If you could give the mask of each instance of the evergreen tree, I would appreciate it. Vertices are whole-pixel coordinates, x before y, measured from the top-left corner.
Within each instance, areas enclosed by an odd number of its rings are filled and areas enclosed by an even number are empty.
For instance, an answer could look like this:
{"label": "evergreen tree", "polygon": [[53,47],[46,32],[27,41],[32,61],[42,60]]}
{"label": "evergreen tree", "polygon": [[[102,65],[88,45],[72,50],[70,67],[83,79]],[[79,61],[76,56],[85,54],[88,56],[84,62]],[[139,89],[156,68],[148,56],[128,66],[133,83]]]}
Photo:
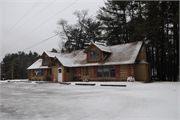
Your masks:
{"label": "evergreen tree", "polygon": [[104,34],[102,39],[106,40],[108,44],[112,45],[113,44],[117,44],[126,43],[130,42],[143,40],[147,47],[147,55],[151,64],[152,71],[152,75],[157,77],[161,80],[176,80],[179,73],[179,36],[178,38],[179,32],[179,2],[177,1],[120,1],[109,1],[105,3],[105,7],[101,7],[99,13],[97,17],[103,24],[101,28]]}
{"label": "evergreen tree", "polygon": [[104,32],[104,37],[103,37],[107,42],[108,44],[112,45],[114,44],[125,43],[129,42],[129,36],[127,24],[127,17],[126,15],[128,11],[128,7],[129,1],[120,1],[122,2],[116,1],[107,1],[109,2],[105,2],[106,7],[101,7],[98,16],[97,14],[97,18],[101,21],[102,21],[103,25],[101,28]]}
{"label": "evergreen tree", "polygon": [[54,48],[52,48],[51,52],[53,52],[57,53],[58,51]]}
{"label": "evergreen tree", "polygon": [[27,79],[28,75],[28,73],[27,68],[39,58],[40,57],[35,51],[32,55],[32,53],[30,50],[29,54],[25,54],[24,52],[19,51],[18,53],[8,54],[3,58],[4,67],[2,69],[5,74],[5,78],[8,79]]}

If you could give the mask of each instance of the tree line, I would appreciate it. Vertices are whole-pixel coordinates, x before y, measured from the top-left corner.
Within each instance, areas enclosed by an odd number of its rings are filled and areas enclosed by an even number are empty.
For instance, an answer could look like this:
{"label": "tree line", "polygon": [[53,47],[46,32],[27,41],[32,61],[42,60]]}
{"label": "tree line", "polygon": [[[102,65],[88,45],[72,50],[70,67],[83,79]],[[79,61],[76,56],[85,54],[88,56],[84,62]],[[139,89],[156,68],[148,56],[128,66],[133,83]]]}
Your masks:
{"label": "tree line", "polygon": [[40,56],[35,52],[32,53],[31,51],[27,54],[23,52],[19,51],[18,53],[9,54],[5,55],[5,58],[4,56],[2,63],[1,61],[1,65],[2,73],[4,73],[4,76],[0,76],[2,77],[1,79],[5,78],[6,79],[27,79],[28,75],[28,73],[27,68],[37,60]]}
{"label": "tree line", "polygon": [[61,41],[60,46],[61,48],[65,47],[65,48],[69,47],[71,49],[85,49],[92,42],[98,41],[107,43],[107,45],[113,45],[132,42],[139,41],[144,41],[147,48],[147,52],[148,62],[150,62],[152,71],[152,76],[156,77],[160,80],[167,80],[176,81],[178,77],[179,73],[179,1],[115,1],[114,0],[105,2],[105,6],[100,8],[98,12],[95,17],[88,16],[88,10],[76,11],[73,13],[77,19],[77,23],[72,25],[68,24],[68,21],[64,19],[60,19],[58,23],[59,28],[55,31],[60,34]]}

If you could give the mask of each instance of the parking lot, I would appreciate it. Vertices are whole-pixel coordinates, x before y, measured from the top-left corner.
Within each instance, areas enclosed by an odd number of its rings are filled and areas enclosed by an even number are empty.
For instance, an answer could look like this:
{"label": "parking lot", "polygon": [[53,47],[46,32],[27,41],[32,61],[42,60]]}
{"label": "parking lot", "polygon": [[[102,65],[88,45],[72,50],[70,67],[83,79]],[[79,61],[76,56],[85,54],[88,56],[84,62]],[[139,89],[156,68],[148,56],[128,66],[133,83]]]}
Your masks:
{"label": "parking lot", "polygon": [[[1,89],[0,92],[1,93],[0,100],[0,120],[10,120],[8,119],[16,120],[150,120],[178,120],[180,111],[179,103],[180,93],[180,82],[162,82],[150,83],[146,84],[138,82],[88,82],[91,83],[95,83],[95,86],[89,86],[75,85],[74,81],[70,85],[66,85],[57,83],[39,83],[17,82],[0,82]],[[126,87],[108,86],[100,86],[100,84],[108,84],[123,85],[127,85]]]}

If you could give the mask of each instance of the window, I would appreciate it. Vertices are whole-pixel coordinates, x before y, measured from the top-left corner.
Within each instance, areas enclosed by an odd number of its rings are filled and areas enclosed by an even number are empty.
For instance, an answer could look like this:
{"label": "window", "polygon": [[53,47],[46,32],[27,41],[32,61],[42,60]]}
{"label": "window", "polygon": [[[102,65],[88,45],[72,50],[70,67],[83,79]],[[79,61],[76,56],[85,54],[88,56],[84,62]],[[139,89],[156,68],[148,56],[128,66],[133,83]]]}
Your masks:
{"label": "window", "polygon": [[49,58],[48,57],[44,57],[43,61],[44,63],[48,63],[49,62]]}
{"label": "window", "polygon": [[97,67],[97,77],[102,77],[102,68],[104,67]]}
{"label": "window", "polygon": [[105,66],[103,67],[97,67],[97,77],[116,77],[116,66]]}
{"label": "window", "polygon": [[91,59],[96,59],[96,51],[92,51],[93,53],[93,58]]}
{"label": "window", "polygon": [[99,59],[99,50],[97,50],[96,53],[96,59]]}
{"label": "window", "polygon": [[93,51],[90,51],[90,59],[93,59]]}
{"label": "window", "polygon": [[61,69],[58,69],[58,73],[61,73]]}
{"label": "window", "polygon": [[116,67],[114,66],[110,66],[110,73],[111,77],[116,77]]}
{"label": "window", "polygon": [[49,69],[48,72],[50,74],[52,74],[52,69]]}
{"label": "window", "polygon": [[90,51],[90,57],[91,61],[93,59],[99,59],[99,50],[94,50],[96,51]]}
{"label": "window", "polygon": [[103,66],[103,71],[104,77],[109,77],[109,68],[110,67],[106,66],[104,68]]}
{"label": "window", "polygon": [[69,73],[70,71],[70,69],[68,68],[66,68],[66,72]]}
{"label": "window", "polygon": [[43,70],[41,69],[36,69],[38,70],[34,70],[34,76],[43,76]]}

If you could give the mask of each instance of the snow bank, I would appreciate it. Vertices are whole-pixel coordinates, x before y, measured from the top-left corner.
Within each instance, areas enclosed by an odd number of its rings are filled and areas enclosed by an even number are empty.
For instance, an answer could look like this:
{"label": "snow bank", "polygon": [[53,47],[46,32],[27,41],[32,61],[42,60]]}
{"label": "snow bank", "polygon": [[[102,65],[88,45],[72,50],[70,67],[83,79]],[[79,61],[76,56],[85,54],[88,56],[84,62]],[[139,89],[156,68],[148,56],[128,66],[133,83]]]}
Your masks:
{"label": "snow bank", "polygon": [[20,80],[15,79],[13,80],[1,80],[0,82],[27,82],[29,80],[27,79],[18,79]]}

